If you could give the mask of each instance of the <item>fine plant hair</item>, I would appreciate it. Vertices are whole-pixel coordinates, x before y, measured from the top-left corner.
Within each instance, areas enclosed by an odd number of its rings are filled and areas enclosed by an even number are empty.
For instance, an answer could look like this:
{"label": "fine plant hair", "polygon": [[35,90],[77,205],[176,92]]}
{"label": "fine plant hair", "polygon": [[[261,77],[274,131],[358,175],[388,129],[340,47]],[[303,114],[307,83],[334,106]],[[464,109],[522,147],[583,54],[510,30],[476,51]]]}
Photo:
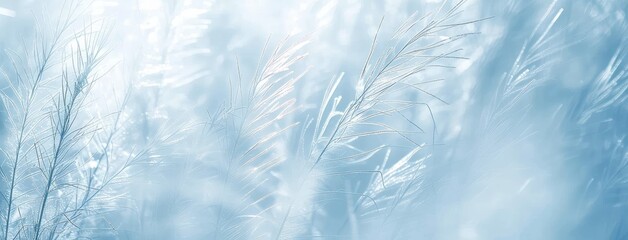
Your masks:
{"label": "fine plant hair", "polygon": [[[585,177],[580,184],[580,200],[575,212],[575,217],[582,222],[574,227],[575,231],[580,233],[579,229],[583,228],[582,224],[589,224],[593,222],[607,226],[613,231],[605,233],[607,237],[617,239],[625,237],[626,231],[618,221],[624,217],[616,213],[625,211],[626,207],[622,201],[628,188],[626,184],[628,180],[628,152],[626,148],[626,133],[621,130],[625,128],[626,116],[619,115],[615,116],[609,113],[621,112],[627,99],[626,94],[628,87],[628,67],[625,62],[626,58],[625,50],[621,45],[610,58],[607,65],[583,89],[581,94],[564,120],[563,125],[575,140],[573,144],[578,146],[577,155],[570,158],[571,161],[577,161],[580,166],[576,169],[582,169]],[[603,220],[597,219],[598,212],[607,212]],[[570,144],[566,146],[577,149]],[[598,235],[603,233],[593,232]],[[592,160],[590,156],[596,156]]]}
{"label": "fine plant hair", "polygon": [[33,52],[24,52],[29,59],[18,57],[13,59],[14,73],[4,74],[10,86],[9,91],[3,91],[2,97],[16,141],[10,145],[15,152],[10,153],[2,148],[3,158],[13,159],[2,166],[3,179],[8,186],[2,196],[8,207],[2,216],[3,222],[2,236],[7,239],[64,239],[92,235],[80,232],[95,232],[91,225],[103,218],[98,212],[111,211],[106,203],[114,200],[118,197],[108,189],[118,181],[127,168],[147,151],[134,152],[126,161],[112,163],[109,158],[114,150],[109,146],[118,128],[118,121],[128,98],[126,97],[102,151],[106,152],[85,163],[83,156],[93,154],[88,146],[102,130],[101,119],[86,119],[84,106],[93,84],[108,72],[101,69],[105,58],[108,54],[105,44],[110,33],[108,25],[91,20],[72,35],[81,9],[79,3],[67,2],[69,11],[61,13],[59,19],[51,22],[49,34],[40,27],[48,25],[43,23],[36,30]]}
{"label": "fine plant hair", "polygon": [[[65,16],[54,20],[46,18],[39,20],[31,50],[27,43],[23,41],[24,57],[15,52],[8,52],[13,64],[12,80],[8,74],[3,74],[9,85],[9,91],[2,91],[1,96],[8,115],[8,119],[16,137],[11,154],[4,146],[1,150],[8,165],[2,167],[2,175],[4,182],[8,183],[8,192],[2,192],[3,200],[7,203],[6,212],[2,212],[3,225],[2,232],[5,239],[9,239],[13,234],[17,237],[24,228],[23,224],[12,223],[13,214],[25,200],[21,198],[25,193],[21,192],[19,184],[32,176],[32,170],[25,161],[29,161],[34,150],[32,140],[36,139],[35,132],[41,130],[38,126],[43,119],[39,115],[39,109],[41,102],[41,88],[45,88],[51,81],[48,73],[57,63],[56,55],[64,48],[67,43],[66,34],[71,26],[76,20],[77,10],[74,3],[66,3],[70,10],[60,13]],[[50,33],[45,31],[51,29]]]}
{"label": "fine plant hair", "polygon": [[[417,122],[405,115],[402,111],[421,107],[432,114],[429,104],[403,98],[408,89],[441,100],[421,87],[431,80],[421,79],[417,74],[433,69],[451,68],[445,60],[454,60],[464,58],[457,55],[462,49],[448,50],[447,46],[473,33],[456,34],[438,38],[450,30],[479,21],[453,22],[455,16],[459,14],[464,1],[457,1],[447,10],[445,3],[436,11],[421,18],[414,15],[395,32],[393,39],[400,42],[386,50],[380,58],[373,60],[381,27],[384,21],[381,21],[364,65],[357,80],[354,98],[342,109],[341,104],[342,96],[337,96],[331,101],[343,77],[336,78],[326,90],[316,120],[305,125],[304,132],[313,125],[312,143],[302,149],[305,167],[292,190],[295,196],[279,220],[279,227],[273,238],[280,239],[295,237],[302,225],[297,220],[302,213],[296,214],[292,213],[296,200],[301,199],[302,189],[316,172],[321,171],[330,176],[340,176],[360,174],[373,174],[371,189],[364,192],[348,190],[315,190],[315,201],[332,201],[333,197],[324,197],[339,194],[358,200],[349,200],[354,207],[348,207],[350,225],[354,226],[365,219],[370,211],[380,211],[382,207],[379,203],[386,203],[388,215],[415,190],[420,174],[421,159],[415,159],[415,154],[426,146],[419,142],[416,134],[420,134],[424,132]],[[342,171],[342,166],[353,165],[369,161],[378,161],[377,153],[387,149],[388,153],[392,148],[406,155],[387,166],[388,158],[376,169]],[[392,136],[406,141],[408,146],[399,147],[383,145],[376,145],[367,150],[353,145],[357,142],[387,136]],[[382,120],[392,116],[404,120],[411,130],[404,130],[385,124]],[[387,188],[389,179],[393,188],[394,200],[389,201],[389,195],[381,194],[381,188]],[[399,174],[407,174],[401,178],[394,176],[400,165],[405,165],[406,171],[398,171]],[[312,233],[306,237],[321,237]],[[337,236],[335,232],[324,236]],[[372,210],[363,209],[364,205]]]}
{"label": "fine plant hair", "polygon": [[595,80],[591,82],[588,91],[580,104],[581,108],[575,110],[580,114],[577,120],[578,124],[584,124],[595,114],[603,111],[615,104],[625,103],[628,98],[628,94],[625,93],[628,91],[628,81],[625,80],[628,78],[628,68],[624,62],[626,58],[626,50],[621,46],[616,51],[605,69],[597,76]]}
{"label": "fine plant hair", "polygon": [[547,74],[555,60],[550,56],[568,47],[558,45],[556,37],[560,35],[553,28],[563,12],[562,8],[556,10],[556,1],[553,1],[547,9],[530,35],[530,37],[525,41],[514,62],[511,69],[505,73],[503,77],[498,83],[493,96],[489,101],[485,110],[483,111],[480,129],[487,135],[493,134],[503,136],[507,130],[512,127],[505,117],[510,113],[519,111],[523,116],[530,108],[526,106],[521,107],[520,103],[524,97],[543,84],[547,81]]}
{"label": "fine plant hair", "polygon": [[[461,211],[470,199],[479,199],[492,195],[478,193],[477,189],[487,188],[487,180],[501,170],[509,169],[503,166],[515,161],[506,161],[505,156],[515,159],[520,158],[540,159],[537,152],[525,152],[514,154],[522,142],[531,141],[535,134],[543,134],[535,131],[540,126],[533,126],[534,121],[530,121],[534,116],[532,111],[536,107],[531,99],[544,86],[552,79],[550,74],[557,60],[555,55],[566,48],[568,44],[561,44],[561,29],[556,27],[564,10],[556,6],[557,1],[554,1],[541,10],[539,18],[533,18],[531,31],[524,32],[521,43],[515,45],[505,44],[494,57],[501,62],[508,51],[512,51],[514,56],[503,64],[488,61],[482,68],[491,73],[504,73],[499,75],[481,74],[482,81],[477,81],[471,93],[475,96],[465,104],[464,126],[456,137],[456,144],[450,150],[452,154],[444,159],[447,164],[441,165],[442,169],[431,169],[430,173],[437,173],[429,178],[425,184],[441,184],[447,203],[433,202],[437,206],[445,206],[453,212]],[[460,227],[465,224],[467,216],[453,218],[445,218],[440,224],[449,227]],[[507,44],[519,40],[518,34],[506,34],[503,40]],[[444,183],[443,178],[449,182]]]}
{"label": "fine plant hair", "polygon": [[[90,29],[86,29],[82,36],[78,37],[70,53],[70,66],[63,66],[61,77],[61,90],[58,97],[53,101],[53,108],[50,114],[50,124],[52,132],[50,136],[52,142],[50,146],[44,146],[36,142],[34,147],[37,155],[38,170],[44,179],[43,183],[44,187],[39,200],[40,204],[37,210],[37,217],[34,224],[34,239],[39,239],[47,235],[50,239],[65,229],[57,229],[61,225],[63,212],[69,208],[68,203],[62,200],[60,201],[51,195],[58,191],[62,191],[71,184],[69,175],[73,172],[73,159],[76,155],[75,148],[80,148],[81,141],[95,130],[90,129],[90,124],[81,125],[78,114],[83,106],[84,97],[89,91],[93,82],[99,77],[96,68],[102,61],[106,53],[104,49],[107,32],[103,31],[92,32]],[[52,217],[46,215],[52,213]]]}
{"label": "fine plant hair", "polygon": [[[33,27],[35,32],[16,45],[10,36],[0,40],[1,47],[7,47],[0,60],[0,98],[2,102],[0,132],[0,240],[113,239],[473,239],[544,238],[625,238],[628,184],[628,156],[626,146],[628,83],[626,20],[621,1],[472,1],[465,0],[378,2],[346,1],[311,1],[278,4],[238,3],[207,0],[61,0],[60,12],[45,6],[28,18],[26,9],[39,1],[0,6],[0,28],[18,22],[7,31]],[[261,37],[284,30],[292,31],[286,38]],[[593,19],[593,29],[584,28],[580,16]],[[590,49],[571,49],[580,42],[597,44]],[[488,12],[501,21],[489,20],[480,16]],[[589,64],[591,69],[574,69]],[[406,8],[417,6],[415,14]]]}
{"label": "fine plant hair", "polygon": [[[290,39],[286,38],[272,51],[270,56],[263,66],[259,66],[250,85],[246,90],[238,64],[237,82],[229,79],[231,92],[228,104],[220,115],[213,134],[223,134],[222,147],[225,162],[217,162],[219,192],[233,194],[235,201],[224,199],[217,200],[215,228],[212,237],[217,239],[268,238],[272,233],[268,231],[272,225],[271,217],[277,209],[272,203],[279,193],[275,189],[277,180],[272,173],[285,159],[276,153],[286,132],[298,125],[298,122],[284,125],[281,120],[294,113],[296,100],[292,94],[295,85],[303,75],[296,75],[292,69],[294,64],[306,56],[299,51],[307,44],[307,39],[290,44]],[[262,53],[266,51],[267,42]]]}

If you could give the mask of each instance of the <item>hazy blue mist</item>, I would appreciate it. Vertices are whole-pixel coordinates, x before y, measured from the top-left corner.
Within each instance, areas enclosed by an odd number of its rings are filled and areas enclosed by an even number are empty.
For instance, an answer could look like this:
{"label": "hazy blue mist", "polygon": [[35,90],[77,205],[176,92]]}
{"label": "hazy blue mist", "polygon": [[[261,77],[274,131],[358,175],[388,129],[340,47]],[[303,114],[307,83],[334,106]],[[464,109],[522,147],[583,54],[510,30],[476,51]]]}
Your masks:
{"label": "hazy blue mist", "polygon": [[14,1],[0,0],[0,170],[0,237],[8,239],[628,239],[628,32],[628,1],[616,0],[392,0],[388,1],[326,0],[279,1],[265,0],[91,0]]}

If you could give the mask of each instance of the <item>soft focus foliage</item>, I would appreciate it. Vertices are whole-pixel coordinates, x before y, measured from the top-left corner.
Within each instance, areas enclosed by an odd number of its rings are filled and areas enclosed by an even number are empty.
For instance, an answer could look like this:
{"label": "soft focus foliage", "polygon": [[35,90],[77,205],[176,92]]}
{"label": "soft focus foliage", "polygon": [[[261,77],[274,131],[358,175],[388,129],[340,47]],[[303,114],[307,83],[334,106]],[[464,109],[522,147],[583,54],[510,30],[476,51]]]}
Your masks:
{"label": "soft focus foliage", "polygon": [[295,1],[249,0],[94,0],[0,1],[0,215],[0,239],[558,239],[628,239],[628,155],[626,144],[628,129],[628,2],[620,0],[434,0],[410,1],[309,0]]}

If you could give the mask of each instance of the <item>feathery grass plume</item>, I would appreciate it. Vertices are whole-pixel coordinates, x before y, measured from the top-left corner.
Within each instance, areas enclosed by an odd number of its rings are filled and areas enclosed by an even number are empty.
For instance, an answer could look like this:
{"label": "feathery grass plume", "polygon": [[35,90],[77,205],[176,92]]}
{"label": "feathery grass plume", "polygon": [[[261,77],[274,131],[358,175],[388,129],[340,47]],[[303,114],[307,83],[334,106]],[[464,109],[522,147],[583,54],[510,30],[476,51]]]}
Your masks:
{"label": "feathery grass plume", "polygon": [[307,40],[291,43],[287,37],[272,52],[268,60],[255,74],[250,84],[244,83],[238,67],[238,82],[230,81],[231,92],[226,111],[222,113],[215,129],[211,132],[221,139],[222,157],[208,160],[213,162],[212,170],[217,176],[212,180],[221,196],[215,196],[212,202],[215,220],[212,238],[225,239],[269,238],[272,234],[272,216],[278,211],[277,198],[281,193],[277,189],[278,180],[273,171],[286,159],[280,154],[281,144],[286,145],[285,138],[288,132],[300,123],[296,122],[287,124],[282,120],[292,114],[295,109],[295,99],[292,92],[296,83],[304,74],[295,74],[293,66],[306,55],[300,52],[306,44]]}
{"label": "feathery grass plume", "polygon": [[[421,85],[429,81],[415,76],[419,73],[438,68],[450,68],[446,60],[463,58],[455,55],[462,49],[451,50],[446,49],[449,44],[474,33],[447,35],[448,31],[477,21],[454,22],[455,16],[459,14],[464,1],[457,1],[448,10],[445,3],[436,11],[422,18],[413,16],[395,32],[393,39],[399,42],[388,48],[380,58],[373,60],[383,19],[380,24],[365,64],[358,79],[354,98],[343,107],[341,95],[332,99],[343,77],[341,76],[331,83],[324,95],[319,114],[313,123],[312,143],[303,147],[304,166],[298,176],[297,180],[289,184],[293,196],[281,218],[279,228],[274,238],[281,239],[303,236],[304,224],[311,224],[310,228],[304,237],[336,237],[345,238],[345,227],[361,225],[366,222],[365,212],[382,210],[378,203],[388,203],[387,210],[389,214],[414,191],[408,185],[418,183],[421,160],[414,160],[416,153],[425,146],[419,139],[424,132],[417,122],[411,119],[404,111],[423,109],[431,113],[429,105],[407,98],[407,92],[415,92],[439,99],[423,89]],[[375,178],[367,188],[360,186],[360,181],[345,180],[348,184],[343,191],[333,186],[315,189],[308,192],[302,188],[318,181],[325,182],[325,178],[343,178],[357,175],[371,175]],[[391,165],[383,168],[368,168],[378,164],[379,152],[392,148],[398,149],[401,154],[400,159],[391,161]],[[347,216],[352,223],[342,222],[344,218],[332,220],[321,214],[339,205],[347,204]],[[314,208],[310,213],[302,212],[303,206],[294,207],[306,196],[302,194],[313,194]],[[398,146],[376,144],[378,139],[386,139],[391,142],[396,138],[405,142]],[[387,176],[391,177],[393,195],[382,194],[382,187],[387,186],[388,179],[380,179]],[[403,121],[392,126],[383,121],[398,119]],[[399,170],[398,164],[410,164],[402,167],[408,171]],[[349,233],[358,234],[358,229],[351,229]],[[340,202],[336,199],[348,199],[348,203]],[[367,236],[361,235],[353,235],[359,239]],[[370,210],[362,208],[364,203]],[[381,215],[377,218],[383,220],[385,216]],[[309,123],[303,131],[308,131]],[[397,198],[391,202],[387,198]],[[403,176],[394,176],[398,174],[408,174]]]}
{"label": "feathery grass plume", "polygon": [[585,124],[593,114],[601,112],[614,105],[624,103],[628,98],[627,89],[628,91],[628,66],[623,62],[626,57],[626,53],[622,46],[620,46],[613,56],[605,69],[598,75],[594,81],[590,83],[589,90],[583,100],[582,98],[583,109],[579,111],[580,116],[578,120],[578,124]]}
{"label": "feathery grass plume", "polygon": [[[560,30],[556,26],[563,12],[562,8],[556,8],[556,0],[548,6],[540,11],[540,19],[533,21],[531,32],[523,32],[522,44],[512,48],[512,42],[518,42],[519,32],[507,34],[503,40],[505,44],[492,59],[488,59],[481,68],[489,74],[482,73],[472,90],[473,98],[464,105],[464,118],[461,132],[443,160],[444,164],[439,164],[431,170],[437,174],[429,176],[428,183],[440,187],[431,204],[439,209],[432,213],[444,216],[434,223],[435,232],[444,234],[444,238],[457,238],[469,231],[470,236],[485,229],[479,228],[488,222],[492,223],[506,214],[518,211],[519,206],[537,204],[533,201],[496,202],[505,213],[497,212],[497,207],[487,206],[487,200],[516,198],[521,194],[515,190],[511,192],[500,183],[499,177],[511,172],[514,177],[508,179],[519,185],[519,177],[527,177],[522,181],[527,181],[541,175],[537,165],[528,166],[532,160],[545,158],[542,147],[535,145],[535,130],[545,128],[544,124],[533,120],[535,116],[529,111],[536,107],[531,98],[537,89],[551,78],[550,73],[557,59],[555,54],[567,47],[562,44]],[[503,230],[492,231],[485,236],[499,236],[503,233],[516,235],[520,230],[504,227]],[[514,59],[504,62],[503,57],[513,50]],[[441,233],[442,229],[459,229],[456,231]],[[512,220],[526,222],[527,218],[518,218]],[[522,18],[529,19],[528,15],[518,13]],[[504,72],[502,76],[494,76],[495,72]],[[529,211],[542,211],[531,206]],[[535,179],[541,183],[543,175]],[[519,190],[524,191],[524,183]],[[518,167],[525,164],[526,168]]]}
{"label": "feathery grass plume", "polygon": [[511,127],[506,119],[509,113],[518,112],[523,115],[529,110],[525,106],[521,107],[518,103],[530,92],[542,84],[547,80],[547,72],[555,59],[550,58],[554,54],[566,48],[566,46],[560,46],[557,41],[557,31],[552,29],[563,12],[562,7],[555,11],[555,6],[557,1],[553,1],[544,14],[521,49],[512,67],[508,72],[504,74],[503,79],[499,81],[493,97],[489,101],[482,115],[481,128],[485,135],[497,135],[498,141]]}
{"label": "feathery grass plume", "polygon": [[364,225],[372,222],[385,224],[392,219],[395,223],[399,218],[403,219],[404,215],[421,203],[421,192],[423,185],[423,172],[426,167],[424,160],[430,156],[426,156],[417,159],[416,155],[424,147],[422,146],[413,149],[391,166],[387,166],[390,156],[390,149],[388,149],[381,166],[376,170],[381,172],[381,176],[373,176],[368,186],[365,196],[370,196],[371,200],[363,197],[356,205],[355,210],[360,216],[355,218],[362,220]]}
{"label": "feathery grass plume", "polygon": [[575,99],[575,104],[568,117],[564,119],[564,126],[569,132],[574,140],[572,144],[565,146],[571,149],[577,149],[574,156],[570,156],[570,161],[580,163],[573,167],[583,173],[578,194],[579,199],[574,216],[577,220],[577,224],[573,226],[572,235],[586,237],[601,236],[620,239],[628,233],[622,225],[625,217],[619,212],[625,212],[628,208],[624,200],[628,189],[628,152],[625,145],[626,136],[625,129],[625,123],[628,119],[625,112],[626,92],[628,88],[628,67],[625,63],[624,39],[607,64],[595,78],[582,89],[581,97]]}
{"label": "feathery grass plume", "polygon": [[[475,97],[474,102],[478,109],[472,109],[476,106],[469,106],[470,110],[466,114],[468,125],[460,137],[460,142],[465,143],[456,146],[452,164],[457,168],[451,175],[456,180],[451,193],[462,201],[466,198],[467,194],[474,194],[471,190],[473,186],[484,184],[490,173],[487,169],[495,168],[492,164],[509,163],[499,160],[502,154],[521,143],[535,134],[530,121],[530,111],[533,106],[528,100],[535,89],[549,80],[549,73],[556,60],[552,55],[568,47],[560,44],[559,31],[554,29],[556,24],[563,12],[562,8],[556,8],[557,1],[553,1],[546,9],[530,34],[524,41],[513,62],[497,82],[480,82],[474,89]],[[456,202],[456,207],[463,207],[462,203]],[[495,70],[491,67],[487,66],[491,71]]]}
{"label": "feathery grass plume", "polygon": [[[460,141],[467,144],[459,145],[454,149],[457,155],[452,156],[457,170],[451,177],[458,179],[452,194],[463,196],[471,188],[464,185],[474,182],[479,183],[488,173],[478,173],[473,171],[486,172],[501,153],[530,137],[534,132],[530,131],[530,122],[525,120],[529,117],[529,112],[533,106],[526,100],[530,97],[532,92],[549,79],[548,73],[556,60],[552,55],[567,47],[559,45],[559,31],[553,29],[563,12],[562,8],[555,9],[557,1],[553,1],[546,9],[530,34],[524,41],[513,62],[495,84],[489,81],[479,83],[473,90],[476,96],[474,100],[475,106],[467,106],[472,110],[467,110],[466,114],[468,125],[460,137]],[[482,179],[476,178],[473,174],[480,174]],[[494,71],[493,66],[486,66],[490,71]],[[457,207],[462,207],[458,202]],[[466,198],[460,196],[461,200]]]}
{"label": "feathery grass plume", "polygon": [[64,49],[68,41],[67,34],[72,24],[76,21],[79,10],[77,2],[63,2],[68,9],[63,9],[56,19],[51,19],[47,14],[37,21],[33,43],[23,42],[24,53],[8,52],[13,64],[12,78],[7,74],[3,74],[9,85],[9,91],[3,91],[0,95],[5,106],[11,131],[9,134],[16,137],[0,149],[7,160],[3,162],[2,171],[3,182],[8,184],[6,191],[1,192],[6,205],[6,210],[1,213],[3,221],[2,234],[5,240],[19,238],[20,234],[25,228],[24,216],[18,211],[22,207],[25,211],[29,202],[28,195],[31,194],[31,178],[35,170],[32,166],[34,155],[34,142],[44,136],[38,134],[42,129],[43,112],[42,107],[47,103],[46,95],[50,92],[48,88],[53,79],[48,72],[59,63],[58,52]]}
{"label": "feathery grass plume", "polygon": [[94,32],[88,27],[85,31],[76,37],[75,44],[70,46],[69,66],[64,66],[61,75],[61,91],[54,101],[50,116],[50,124],[52,132],[49,137],[52,143],[40,141],[35,143],[34,147],[37,154],[38,169],[44,180],[40,182],[43,187],[38,203],[37,215],[33,225],[34,233],[31,237],[35,239],[46,238],[54,238],[65,231],[62,227],[63,217],[67,217],[64,212],[70,208],[71,200],[62,194],[74,185],[75,159],[82,146],[85,139],[95,131],[89,123],[83,123],[79,117],[85,97],[90,90],[92,82],[100,78],[97,67],[102,61],[106,53],[104,48],[107,32],[103,31]]}

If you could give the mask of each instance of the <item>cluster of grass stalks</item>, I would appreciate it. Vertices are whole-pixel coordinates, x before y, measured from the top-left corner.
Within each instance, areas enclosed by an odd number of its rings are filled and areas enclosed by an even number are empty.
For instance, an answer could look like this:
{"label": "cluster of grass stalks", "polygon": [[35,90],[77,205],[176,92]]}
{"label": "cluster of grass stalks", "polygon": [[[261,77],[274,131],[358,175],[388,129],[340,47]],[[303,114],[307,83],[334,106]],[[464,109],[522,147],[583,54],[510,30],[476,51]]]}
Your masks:
{"label": "cluster of grass stalks", "polygon": [[[457,55],[462,49],[447,49],[449,44],[473,33],[446,35],[457,29],[477,21],[457,22],[452,18],[461,12],[462,0],[450,8],[444,7],[422,18],[415,14],[393,34],[393,38],[387,42],[392,45],[381,53],[375,50],[379,47],[378,30],[360,75],[354,82],[357,86],[351,89],[356,97],[345,102],[338,92],[341,85],[349,86],[342,75],[334,77],[323,94],[322,101],[315,116],[302,118],[295,114],[296,99],[292,90],[305,73],[295,73],[292,66],[305,56],[300,51],[308,41],[282,42],[258,68],[251,81],[238,70],[236,80],[229,79],[230,95],[226,105],[209,120],[207,138],[215,139],[216,153],[209,154],[200,161],[205,171],[216,174],[208,176],[214,194],[207,204],[213,208],[208,215],[215,218],[214,227],[207,237],[215,239],[246,239],[257,238],[280,239],[328,237],[332,238],[361,237],[360,228],[375,224],[394,225],[405,209],[414,204],[421,186],[422,161],[430,154],[418,155],[427,145],[417,141],[417,136],[426,133],[410,115],[418,108],[431,114],[430,105],[408,98],[414,92],[439,99],[421,87],[435,80],[420,78],[420,73],[437,68],[449,68],[450,60],[465,58]],[[347,213],[337,214],[346,218],[333,221],[341,224],[330,229],[328,223],[316,220],[334,204],[346,204]],[[346,185],[339,189],[335,186],[326,186],[327,179],[345,179]],[[378,142],[378,138],[405,142],[397,146],[385,144],[367,144]],[[348,179],[356,175],[371,182],[366,187]],[[405,120],[393,125],[384,122],[396,119]],[[330,232],[321,236],[321,231]]]}
{"label": "cluster of grass stalks", "polygon": [[[493,171],[510,168],[503,154],[515,151],[514,158],[541,158],[546,156],[517,149],[520,143],[555,135],[574,136],[583,156],[600,156],[595,163],[586,163],[587,184],[578,183],[575,192],[585,192],[577,219],[597,219],[595,215],[624,205],[628,160],[625,147],[624,113],[628,87],[623,40],[603,71],[584,87],[579,97],[556,108],[546,125],[528,123],[535,113],[533,96],[552,80],[560,59],[553,56],[575,45],[561,38],[564,32],[557,29],[564,11],[556,0],[544,7],[522,44],[517,45],[514,58],[502,66],[505,73],[494,81],[480,81],[470,90],[475,105],[463,103],[463,130],[447,143],[439,134],[435,104],[450,104],[431,89],[432,84],[453,81],[439,76],[453,74],[461,61],[471,61],[459,43],[480,34],[475,25],[492,20],[464,17],[465,1],[446,1],[425,14],[413,13],[397,29],[381,17],[368,50],[362,52],[363,65],[326,78],[322,92],[304,87],[312,68],[306,66],[309,46],[317,43],[313,35],[290,35],[277,42],[270,36],[264,45],[256,67],[235,56],[234,69],[215,74],[206,64],[212,49],[201,42],[211,21],[209,3],[189,1],[160,1],[154,6],[140,1],[149,11],[137,14],[141,27],[118,30],[127,23],[92,18],[88,13],[93,5],[66,0],[57,17],[46,15],[37,21],[32,40],[24,40],[21,49],[5,51],[10,64],[2,69],[2,102],[5,108],[7,132],[0,145],[2,239],[411,239],[417,236],[448,238],[467,236],[463,208],[480,200]],[[126,54],[129,47],[116,41],[126,34],[148,39]],[[434,234],[445,226],[457,229],[451,233]],[[531,175],[516,194],[523,192],[535,175]],[[299,97],[305,91],[317,100]],[[622,236],[621,226],[617,226],[616,236]],[[612,224],[622,217],[613,215]]]}
{"label": "cluster of grass stalks", "polygon": [[9,85],[1,94],[7,115],[8,136],[2,144],[2,181],[5,185],[2,189],[2,239],[74,239],[115,234],[117,226],[108,217],[108,213],[121,211],[127,188],[120,185],[128,184],[129,169],[137,163],[143,162],[151,147],[139,148],[124,146],[126,126],[121,124],[128,116],[127,104],[131,93],[129,89],[114,111],[94,116],[89,104],[98,99],[91,97],[94,86],[112,71],[106,60],[109,56],[108,44],[111,26],[101,21],[84,18],[85,6],[79,2],[65,1],[61,12],[56,16],[46,16],[38,21],[32,41],[24,40],[21,49],[5,52],[12,65],[3,72],[3,76]]}

